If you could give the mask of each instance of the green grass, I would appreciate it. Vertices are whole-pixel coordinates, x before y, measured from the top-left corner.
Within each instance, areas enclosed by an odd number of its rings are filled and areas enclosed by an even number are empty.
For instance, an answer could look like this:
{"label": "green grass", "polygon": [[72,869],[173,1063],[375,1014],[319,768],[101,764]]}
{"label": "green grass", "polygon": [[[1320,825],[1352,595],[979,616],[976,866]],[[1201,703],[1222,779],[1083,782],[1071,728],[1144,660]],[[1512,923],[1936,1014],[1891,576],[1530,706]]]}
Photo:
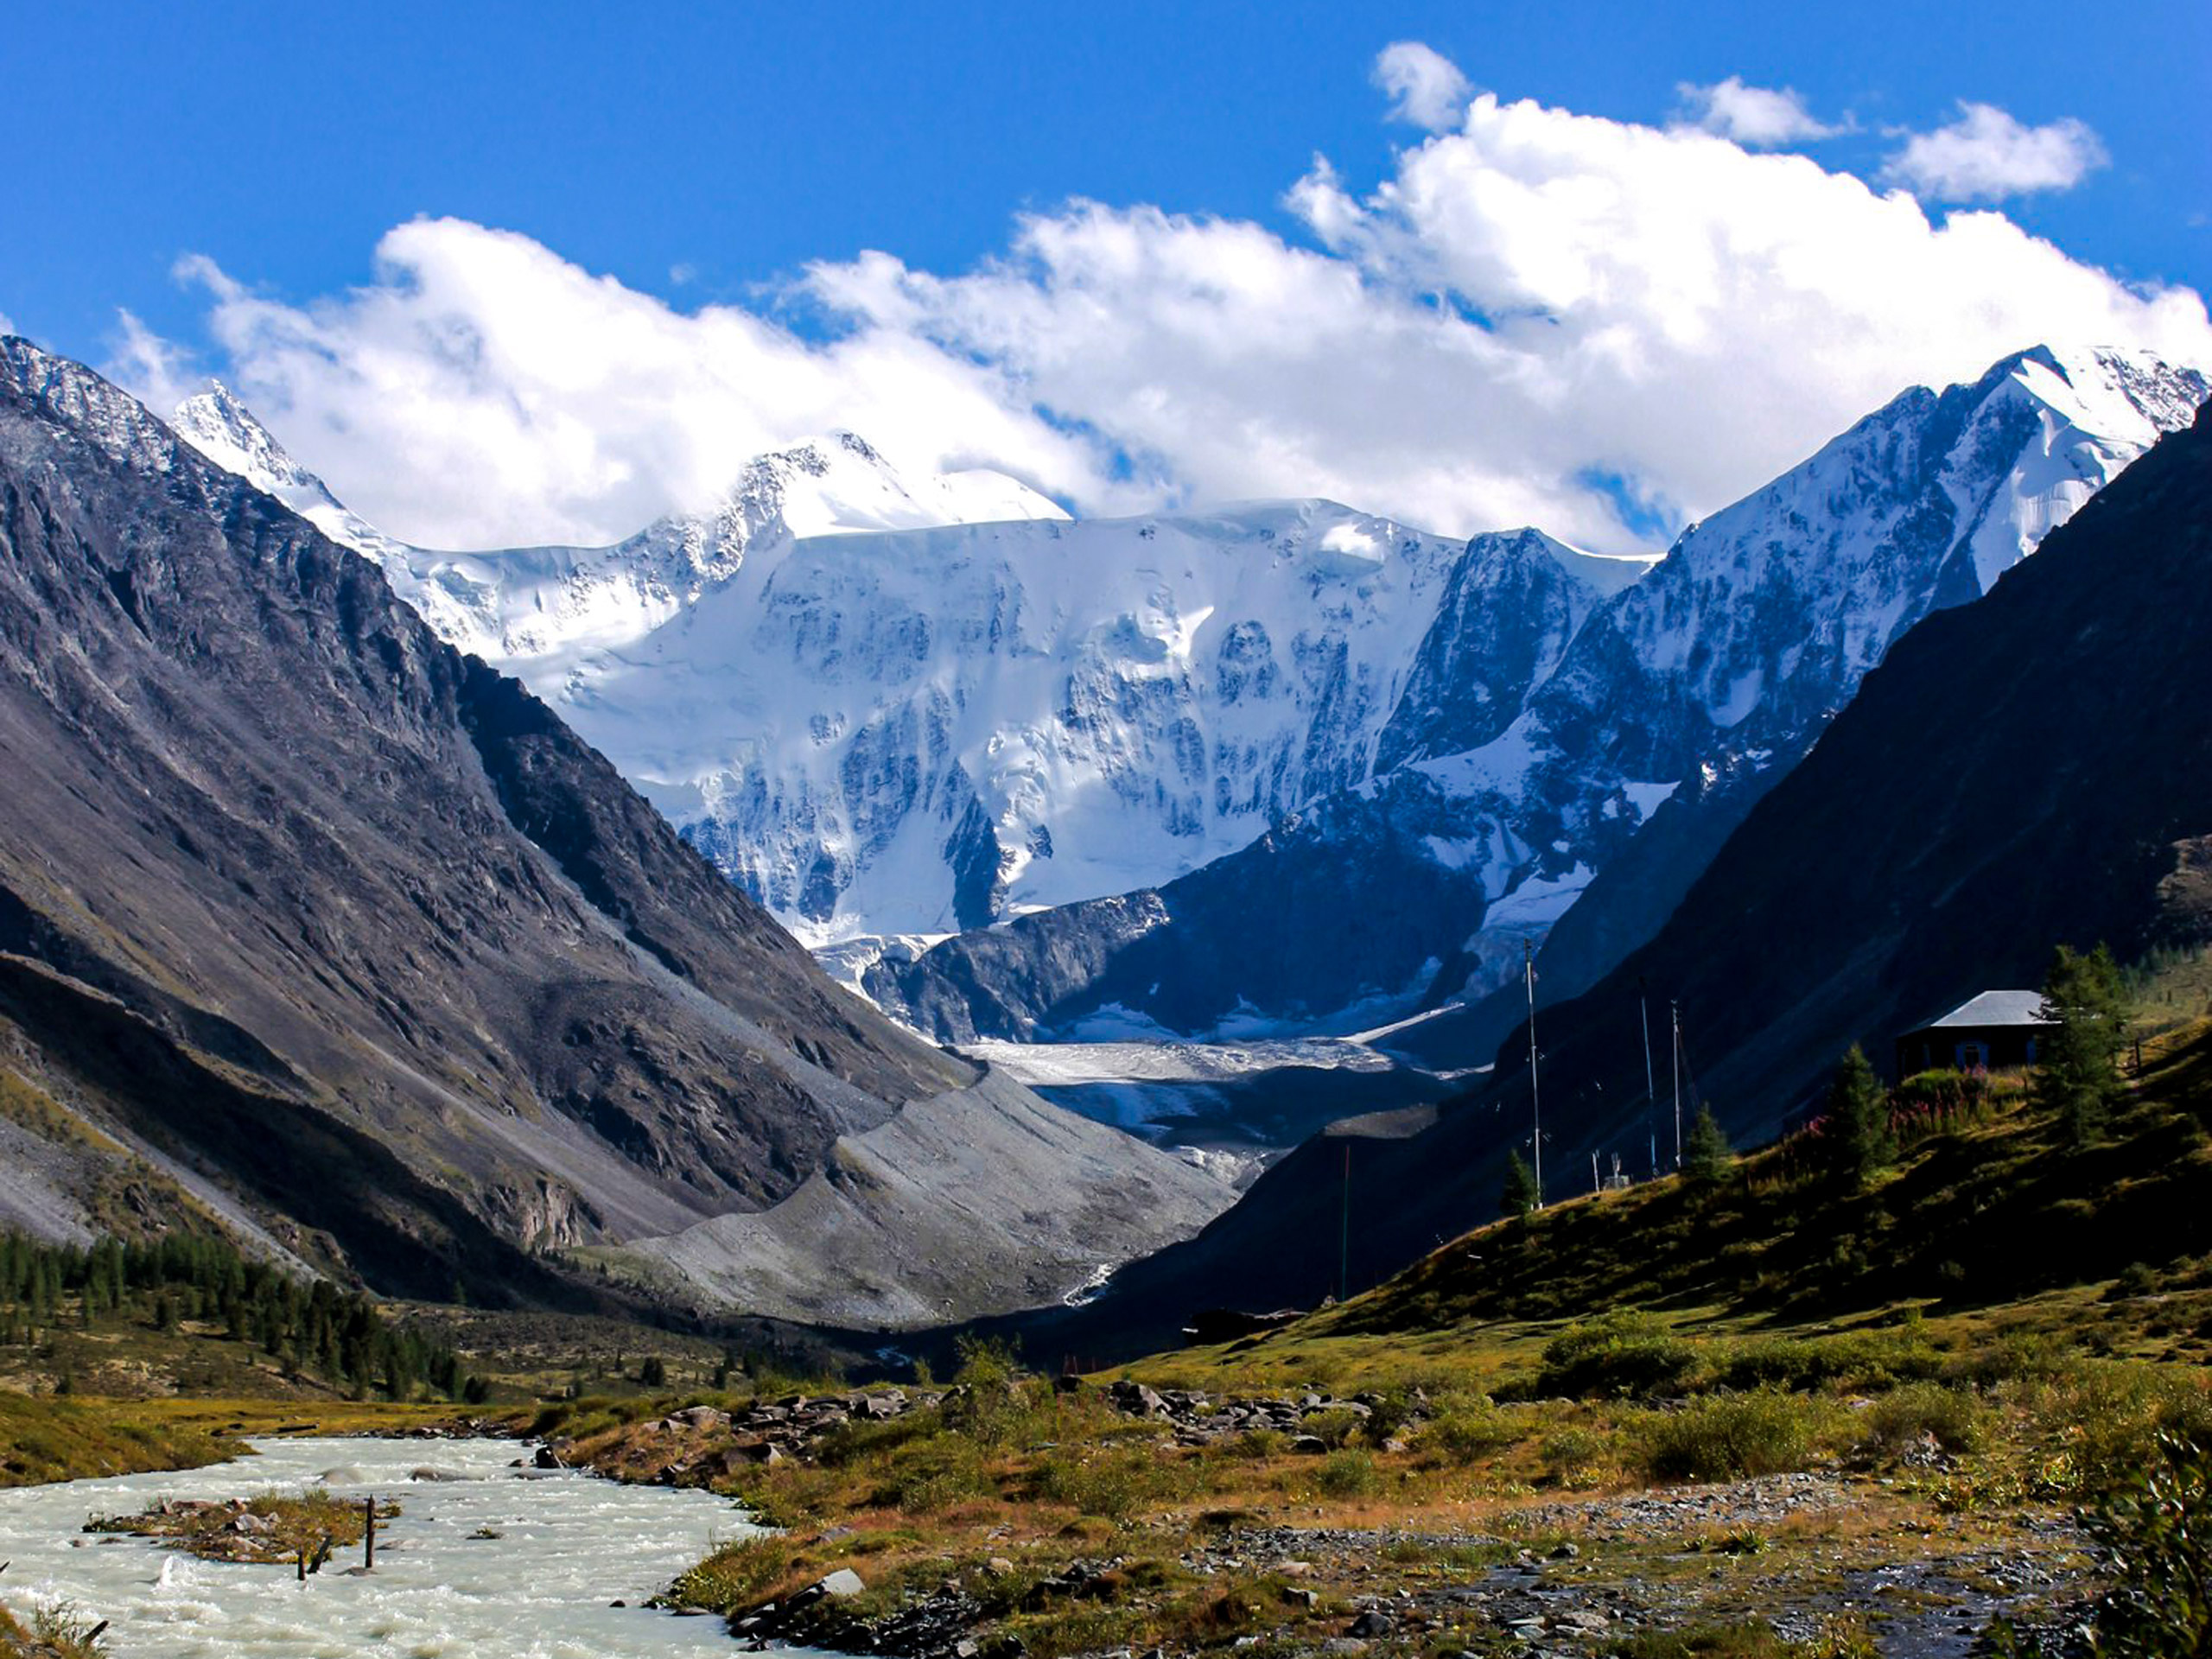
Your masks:
{"label": "green grass", "polygon": [[181,1399],[117,1401],[87,1396],[32,1396],[0,1389],[0,1488],[140,1471],[198,1467],[248,1454],[245,1439],[288,1433],[338,1433],[387,1431],[451,1419],[452,1408],[335,1401]]}

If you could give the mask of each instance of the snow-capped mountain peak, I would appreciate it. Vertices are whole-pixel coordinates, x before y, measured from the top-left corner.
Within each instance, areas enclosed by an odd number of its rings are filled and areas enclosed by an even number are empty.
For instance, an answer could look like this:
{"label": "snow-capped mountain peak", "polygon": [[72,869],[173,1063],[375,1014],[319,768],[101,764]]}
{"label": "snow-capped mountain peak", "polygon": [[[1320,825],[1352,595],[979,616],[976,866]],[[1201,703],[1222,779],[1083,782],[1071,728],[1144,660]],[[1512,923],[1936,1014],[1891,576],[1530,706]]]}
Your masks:
{"label": "snow-capped mountain peak", "polygon": [[337,502],[321,480],[299,465],[245,405],[218,379],[207,390],[181,403],[169,424],[207,459],[301,511],[303,500],[337,506]]}
{"label": "snow-capped mountain peak", "polygon": [[[441,555],[381,544],[391,581],[444,637],[524,677],[726,871],[817,948],[869,936],[939,934],[1127,894],[1108,931],[1182,925],[1143,893],[1244,855],[1327,842],[1315,868],[1398,868],[1431,884],[1429,935],[1460,931],[1441,967],[1388,927],[1331,944],[1350,999],[1483,988],[1485,964],[1563,915],[1667,800],[1787,770],[1899,635],[1930,610],[1975,598],[2206,395],[2204,378],[2138,353],[2040,347],[2006,359],[1971,385],[1906,391],[1784,475],[1690,528],[1658,562],[1599,558],[1531,529],[1446,539],[1319,499],[1081,523],[1000,474],[906,474],[855,435],[836,433],[751,460],[707,511],[665,518],[614,547]],[[265,475],[302,491],[225,404],[212,394],[202,423]],[[1224,880],[1216,925],[1250,930],[1271,901]],[[1179,1030],[1226,1015],[1218,984],[1157,1012]],[[1120,950],[1087,938],[1053,956],[1061,968]],[[1116,994],[1135,1008],[1164,975],[1149,968]],[[1251,1017],[1316,1017],[1316,992]],[[1220,963],[1237,954],[1213,939],[1187,961]],[[378,550],[357,520],[332,532]]]}
{"label": "snow-capped mountain peak", "polygon": [[297,462],[243,402],[219,382],[179,405],[171,424],[205,458],[284,502],[332,537],[379,563],[396,589],[451,642],[495,661],[549,661],[573,650],[614,648],[641,638],[733,576],[754,550],[824,537],[873,534],[964,523],[1066,519],[1058,505],[1007,474],[982,468],[919,475],[904,474],[858,434],[839,431],[746,461],[718,499],[702,512],[670,515],[611,548],[547,547],[475,553],[441,552],[397,542],[346,508],[316,475]]}
{"label": "snow-capped mountain peak", "polygon": [[902,474],[859,435],[842,431],[755,459],[745,467],[728,501],[773,499],[784,529],[794,538],[925,528],[950,524],[1067,518],[1067,513],[1051,500],[1003,473],[981,468],[913,477]]}

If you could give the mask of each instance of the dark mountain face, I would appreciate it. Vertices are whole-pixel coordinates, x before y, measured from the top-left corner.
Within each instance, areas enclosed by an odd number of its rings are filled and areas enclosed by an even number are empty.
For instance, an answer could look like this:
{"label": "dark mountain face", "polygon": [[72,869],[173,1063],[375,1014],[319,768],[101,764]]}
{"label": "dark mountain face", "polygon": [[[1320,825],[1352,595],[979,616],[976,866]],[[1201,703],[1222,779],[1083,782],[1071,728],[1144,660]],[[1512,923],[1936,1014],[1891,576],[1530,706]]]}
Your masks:
{"label": "dark mountain face", "polygon": [[[1927,618],[1891,651],[1802,763],[1752,807],[1658,935],[1586,995],[1539,1013],[1546,1172],[1551,1193],[1583,1190],[1593,1151],[1640,1177],[1670,1152],[1669,1000],[1680,1002],[1692,1081],[1740,1145],[1770,1135],[1815,1094],[1835,1058],[1853,1040],[1885,1057],[1891,1036],[1986,988],[2038,984],[2054,944],[2109,941],[2121,954],[2212,931],[2212,413],[2192,428],[2166,437],[1980,601]],[[1529,1141],[1531,1108],[1525,1027],[1508,1035],[1485,1090],[1447,1104],[1418,1133],[1362,1134],[1351,1124],[1299,1147],[1199,1237],[1127,1268],[1091,1308],[1030,1318],[1039,1342],[1103,1356],[1155,1343],[1198,1306],[1308,1304],[1330,1287],[1344,1198],[1344,1148],[1349,1144],[1353,1288],[1369,1286],[1464,1229],[1495,1217],[1507,1152]],[[1661,1103],[1647,1098],[1637,999],[1648,982]]]}
{"label": "dark mountain face", "polygon": [[2203,937],[2207,918],[2198,873],[2212,826],[2212,421],[2201,411],[2193,428],[2164,439],[1980,601],[1929,618],[1901,641],[1799,767],[1751,811],[1656,938],[1584,997],[1544,1014],[1547,1089],[1621,1090],[1628,1076],[1618,1032],[1638,979],[1679,1001],[1718,1112],[1740,1135],[1769,1134],[1816,1088],[1821,1072],[1851,1041],[1885,1057],[1891,1036],[1988,988],[2038,985],[2054,944],[2108,942],[2125,957],[2168,937]]}
{"label": "dark mountain face", "polygon": [[1408,772],[1369,794],[1343,794],[1164,887],[1066,906],[952,937],[910,962],[885,958],[864,976],[868,994],[919,1027],[961,1042],[980,1036],[1019,1040],[1114,1028],[1133,1014],[1176,1031],[1208,1031],[1259,1009],[1277,1019],[1309,1020],[1418,989],[1481,920],[1485,905],[1479,878],[1440,863],[1424,848],[1424,831],[1449,828],[1454,807],[1426,778]]}
{"label": "dark mountain face", "polygon": [[796,943],[692,850],[593,752],[519,685],[439,642],[363,558],[337,547],[272,499],[202,461],[130,400],[86,372],[12,340],[0,345],[0,1064],[245,1224],[327,1232],[319,1247],[391,1288],[443,1294],[459,1274],[478,1296],[547,1287],[526,1250],[673,1234],[713,1217],[774,1206],[823,1166],[839,1138],[879,1129],[909,1103],[964,1089],[976,1075],[830,985]]}

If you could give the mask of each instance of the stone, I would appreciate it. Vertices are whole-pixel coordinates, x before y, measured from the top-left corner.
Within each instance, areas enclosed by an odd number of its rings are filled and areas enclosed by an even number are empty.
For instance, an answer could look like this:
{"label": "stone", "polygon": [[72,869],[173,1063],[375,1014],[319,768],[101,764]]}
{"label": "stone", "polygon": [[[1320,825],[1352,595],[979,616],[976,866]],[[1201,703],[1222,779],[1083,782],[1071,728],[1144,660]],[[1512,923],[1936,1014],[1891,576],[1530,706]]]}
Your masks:
{"label": "stone", "polygon": [[867,1587],[865,1582],[857,1573],[849,1568],[840,1568],[819,1580],[815,1588],[830,1598],[847,1599],[863,1593]]}

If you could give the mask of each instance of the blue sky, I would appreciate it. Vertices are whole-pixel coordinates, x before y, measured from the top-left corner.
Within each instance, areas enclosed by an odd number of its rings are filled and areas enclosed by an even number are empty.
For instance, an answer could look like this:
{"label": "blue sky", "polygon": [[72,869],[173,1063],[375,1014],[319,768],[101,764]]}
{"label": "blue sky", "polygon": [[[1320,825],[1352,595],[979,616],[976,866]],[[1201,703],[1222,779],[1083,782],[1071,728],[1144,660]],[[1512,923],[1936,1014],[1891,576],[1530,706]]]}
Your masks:
{"label": "blue sky", "polygon": [[[518,233],[564,263],[685,314],[734,305],[816,338],[826,291],[806,268],[887,252],[907,311],[924,277],[956,280],[1008,253],[1019,214],[1055,215],[1071,200],[1252,225],[1299,252],[1330,239],[1290,196],[1322,156],[1351,201],[1395,180],[1423,128],[1389,120],[1376,58],[1391,42],[1421,41],[1479,92],[1656,132],[1696,115],[1684,86],[1793,89],[1815,134],[1780,145],[1888,190],[1907,134],[1936,132],[1978,103],[2094,158],[2077,180],[1980,200],[2079,263],[2132,282],[2212,289],[2212,163],[2200,118],[2212,92],[2212,8],[2196,1],[2088,10],[2076,4],[1824,7],[1253,4],[666,6],[622,11],[542,0],[530,5],[17,7],[1,51],[16,141],[0,237],[0,315],[48,345],[98,363],[121,364],[120,310],[140,318],[180,377],[213,369],[240,380],[283,436],[352,491],[405,457],[336,442],[339,413],[280,353],[240,349],[248,322],[221,317],[207,280],[179,281],[179,260],[198,256],[254,297],[311,312],[379,281],[379,238],[424,216]],[[1087,467],[978,424],[937,461],[991,461],[1097,509],[1238,486],[1242,474],[1184,456],[1177,433],[1126,417],[1102,384],[1051,381],[1065,346],[1042,345],[966,291],[896,325],[955,357],[995,365],[1064,437],[1103,435]],[[1587,454],[1526,457],[1560,481],[1543,506],[1584,476],[1615,479],[1674,515],[1707,508],[1725,481],[1643,451],[1633,435]],[[543,529],[588,532],[690,486],[712,460],[662,466],[615,446],[604,524],[575,503],[550,512]],[[1519,508],[1510,488],[1396,481],[1370,464],[1319,480],[1443,518],[1458,487],[1477,518]],[[528,510],[478,523],[389,493],[378,505],[461,539],[513,532]],[[1359,230],[1328,248],[1370,285],[1419,284]],[[1824,420],[1904,365],[1885,360],[1808,400],[1808,420]],[[1287,473],[1336,441],[1319,432],[1284,440]],[[294,346],[329,358],[362,348],[359,329]],[[831,334],[850,328],[858,278],[837,284]],[[866,291],[867,327],[890,328],[889,288]],[[1463,316],[1488,304],[1478,280],[1452,282]],[[729,415],[728,443],[779,434]],[[1956,205],[1916,183],[1932,225]]]}

